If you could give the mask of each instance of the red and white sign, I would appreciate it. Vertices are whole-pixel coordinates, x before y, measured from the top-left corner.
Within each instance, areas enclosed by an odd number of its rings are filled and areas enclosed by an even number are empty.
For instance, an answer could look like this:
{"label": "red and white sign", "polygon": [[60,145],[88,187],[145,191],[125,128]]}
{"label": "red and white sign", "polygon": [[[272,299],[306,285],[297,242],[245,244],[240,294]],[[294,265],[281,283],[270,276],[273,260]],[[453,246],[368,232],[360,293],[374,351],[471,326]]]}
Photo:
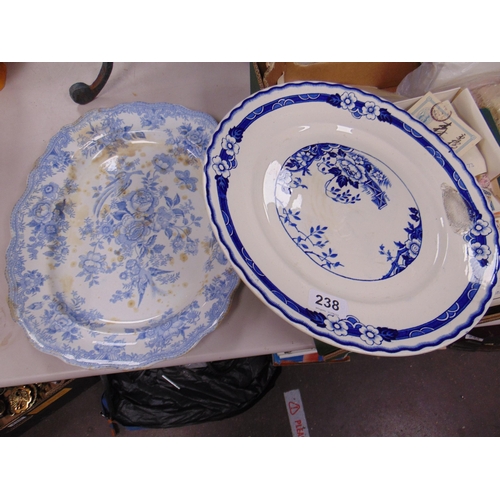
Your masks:
{"label": "red and white sign", "polygon": [[300,404],[299,404],[294,401],[290,401],[288,404],[290,413],[293,417],[301,408]]}
{"label": "red and white sign", "polygon": [[297,389],[284,393],[285,400],[292,433],[294,437],[309,437],[309,432],[301,398],[300,391]]}

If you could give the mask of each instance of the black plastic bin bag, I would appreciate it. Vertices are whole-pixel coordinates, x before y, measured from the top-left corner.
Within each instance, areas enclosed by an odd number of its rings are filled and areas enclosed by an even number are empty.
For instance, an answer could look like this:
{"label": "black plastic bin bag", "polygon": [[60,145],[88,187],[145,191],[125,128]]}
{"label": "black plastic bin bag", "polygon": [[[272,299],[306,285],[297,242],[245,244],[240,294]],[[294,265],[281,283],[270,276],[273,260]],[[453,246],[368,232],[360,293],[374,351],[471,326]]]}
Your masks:
{"label": "black plastic bin bag", "polygon": [[103,413],[111,422],[132,428],[169,428],[225,419],[242,413],[259,401],[274,385],[282,369],[273,365],[271,356],[267,355],[206,363],[200,365],[190,365],[115,374],[102,377],[105,388],[102,400]]}

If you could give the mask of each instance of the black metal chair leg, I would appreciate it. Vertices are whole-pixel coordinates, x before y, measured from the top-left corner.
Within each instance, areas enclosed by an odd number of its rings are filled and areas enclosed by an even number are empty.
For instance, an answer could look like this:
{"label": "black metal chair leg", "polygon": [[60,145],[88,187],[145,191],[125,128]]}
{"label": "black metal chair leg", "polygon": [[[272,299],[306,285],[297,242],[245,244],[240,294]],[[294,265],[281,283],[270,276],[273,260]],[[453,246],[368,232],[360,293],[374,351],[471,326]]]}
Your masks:
{"label": "black metal chair leg", "polygon": [[102,63],[101,69],[95,81],[90,85],[80,82],[73,84],[69,90],[70,95],[74,102],[81,104],[87,104],[95,99],[105,85],[111,73],[113,67],[113,63]]}

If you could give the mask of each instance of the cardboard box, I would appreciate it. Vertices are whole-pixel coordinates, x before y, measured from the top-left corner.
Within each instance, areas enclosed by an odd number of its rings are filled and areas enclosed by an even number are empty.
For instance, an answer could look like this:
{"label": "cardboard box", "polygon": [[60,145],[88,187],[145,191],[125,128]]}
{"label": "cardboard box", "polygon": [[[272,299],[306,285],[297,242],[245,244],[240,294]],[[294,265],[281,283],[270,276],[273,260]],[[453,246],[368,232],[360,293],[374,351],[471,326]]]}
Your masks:
{"label": "cardboard box", "polygon": [[417,62],[325,62],[307,63],[285,62],[276,62],[272,63],[253,63],[260,89],[281,83],[296,81],[322,81],[350,85],[358,87],[372,87],[394,92],[403,78],[421,64]]}

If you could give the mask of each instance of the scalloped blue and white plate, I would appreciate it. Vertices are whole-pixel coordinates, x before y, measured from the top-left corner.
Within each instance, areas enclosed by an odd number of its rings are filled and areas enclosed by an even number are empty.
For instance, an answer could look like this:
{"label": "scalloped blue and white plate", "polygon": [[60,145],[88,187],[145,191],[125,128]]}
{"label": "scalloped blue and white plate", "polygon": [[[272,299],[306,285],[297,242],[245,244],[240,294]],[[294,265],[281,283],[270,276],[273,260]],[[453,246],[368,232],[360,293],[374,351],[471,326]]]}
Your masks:
{"label": "scalloped blue and white plate", "polygon": [[215,328],[229,306],[232,293],[239,281],[214,237],[206,209],[202,177],[206,151],[217,124],[209,115],[166,103],[152,104],[137,102],[89,112],[75,123],[65,127],[55,136],[29,176],[27,189],[13,210],[11,221],[12,240],[7,253],[7,272],[11,310],[36,347],[69,363],[88,368],[135,369],[184,354]]}
{"label": "scalloped blue and white plate", "polygon": [[269,307],[294,326],[320,340],[354,352],[391,356],[423,353],[448,345],[474,326],[489,305],[498,275],[498,234],[492,214],[481,191],[461,161],[442,140],[406,112],[376,96],[346,86],[316,82],[298,82],[266,89],[244,100],[225,117],[214,134],[205,169],[205,186],[209,213],[218,239],[242,279]]}

